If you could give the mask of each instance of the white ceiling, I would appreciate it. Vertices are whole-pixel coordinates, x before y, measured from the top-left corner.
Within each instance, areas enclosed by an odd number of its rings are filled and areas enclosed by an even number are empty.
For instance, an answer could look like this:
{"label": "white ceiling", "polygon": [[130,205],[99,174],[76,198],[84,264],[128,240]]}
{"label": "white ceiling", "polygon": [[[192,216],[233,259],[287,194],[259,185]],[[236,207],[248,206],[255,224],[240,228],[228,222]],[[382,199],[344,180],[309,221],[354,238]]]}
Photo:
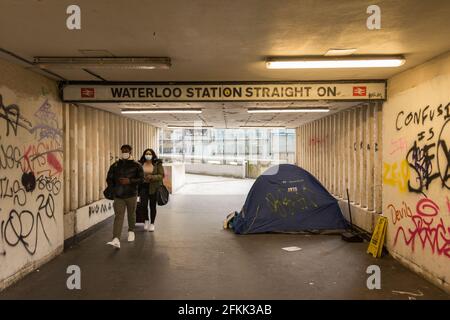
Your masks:
{"label": "white ceiling", "polygon": [[[238,128],[241,126],[285,126],[288,128],[294,128],[304,123],[312,121],[324,116],[355,106],[361,103],[357,101],[351,102],[324,102],[311,102],[263,103],[231,103],[188,103],[159,103],[154,105],[150,103],[126,103],[122,104],[104,103],[87,104],[97,108],[115,113],[120,114],[122,108],[165,108],[202,109],[202,114],[126,114],[130,118],[150,123],[159,127],[164,127],[172,125],[183,126],[212,126],[216,128]],[[277,108],[296,107],[316,106],[328,106],[331,110],[327,113],[248,113],[246,109],[251,108],[265,107]]]}
{"label": "white ceiling", "polygon": [[[90,70],[109,81],[275,81],[308,80],[387,79],[397,73],[415,66],[450,50],[450,0],[377,0],[276,0],[177,0],[155,1],[133,0],[121,1],[99,0],[30,0],[26,1],[0,0],[0,47],[30,61],[37,56],[85,56],[93,53],[97,54],[119,56],[162,56],[172,58],[172,68],[168,70]],[[323,55],[329,48],[357,48],[356,54],[404,54],[407,61],[401,68],[327,70],[266,70],[264,61],[267,56]],[[224,105],[210,104],[200,117],[207,123],[227,124],[242,123],[249,125],[253,123],[293,123],[313,116],[310,115],[276,115],[273,119],[268,115],[249,116],[242,108],[243,104],[228,104]],[[66,28],[66,7],[75,3],[81,7],[82,30],[71,31]],[[382,11],[382,30],[371,31],[366,28],[367,6],[378,3]],[[50,70],[68,80],[99,80],[82,70]],[[158,124],[176,121],[173,115],[166,118],[148,118]],[[21,63],[8,55],[0,54],[2,58]],[[179,118],[178,122],[191,121],[189,117]],[[108,106],[110,110],[117,111],[119,106]]]}

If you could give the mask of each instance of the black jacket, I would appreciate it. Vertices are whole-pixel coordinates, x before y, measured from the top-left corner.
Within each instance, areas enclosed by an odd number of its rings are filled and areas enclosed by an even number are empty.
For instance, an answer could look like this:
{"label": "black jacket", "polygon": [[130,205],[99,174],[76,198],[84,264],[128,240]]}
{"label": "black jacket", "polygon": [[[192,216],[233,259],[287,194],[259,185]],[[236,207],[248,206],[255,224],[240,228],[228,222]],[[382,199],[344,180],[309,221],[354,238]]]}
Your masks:
{"label": "black jacket", "polygon": [[[114,190],[114,196],[123,199],[132,197],[137,196],[137,188],[139,184],[143,182],[144,174],[142,166],[137,162],[133,160],[126,160],[120,159],[111,165],[108,172],[107,177],[107,182],[108,186],[112,186]],[[130,184],[126,185],[122,185],[118,182],[120,178],[130,178]]]}

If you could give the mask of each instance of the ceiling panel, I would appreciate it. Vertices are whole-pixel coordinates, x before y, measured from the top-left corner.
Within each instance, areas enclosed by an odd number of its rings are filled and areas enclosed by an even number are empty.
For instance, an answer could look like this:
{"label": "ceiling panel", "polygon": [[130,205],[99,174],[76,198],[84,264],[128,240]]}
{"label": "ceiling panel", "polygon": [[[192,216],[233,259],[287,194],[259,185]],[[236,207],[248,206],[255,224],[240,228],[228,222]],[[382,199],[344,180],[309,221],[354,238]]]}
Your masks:
{"label": "ceiling panel", "polygon": [[[125,116],[159,127],[167,127],[168,125],[187,126],[212,126],[218,128],[238,128],[241,126],[285,126],[293,128],[305,123],[322,117],[357,105],[361,103],[357,101],[351,102],[305,102],[291,102],[263,103],[245,103],[241,102],[237,103],[191,103],[188,105],[184,103],[141,103],[125,104],[103,103],[90,103],[89,106],[117,114],[121,114],[121,109],[126,108],[133,108],[137,109],[148,108],[159,108],[163,109],[178,108],[188,108],[202,109],[202,114],[126,114]],[[248,114],[247,108],[283,108],[297,106],[301,107],[312,106],[326,106],[330,107],[330,112],[326,113],[264,113]]]}
{"label": "ceiling panel", "polygon": [[[347,0],[343,1],[327,0],[278,0],[215,1],[203,0],[142,1],[78,0],[82,16],[82,30],[69,31],[65,26],[66,8],[74,2],[66,0],[1,0],[0,41],[2,47],[30,60],[37,56],[85,56],[91,52],[104,52],[108,56],[166,56],[172,58],[173,67],[169,70],[96,70],[101,77],[111,81],[199,81],[322,80],[355,79],[386,79],[399,72],[417,65],[449,50],[450,18],[450,0],[405,0],[401,1],[383,0],[375,1],[382,9],[382,29],[373,31],[366,29],[367,6],[373,4],[373,0]],[[323,55],[329,48],[357,48],[356,54],[405,54],[407,61],[405,65],[399,68],[332,70],[266,70],[264,60],[265,56]],[[74,70],[64,72],[64,77],[70,80],[85,80],[86,75]]]}

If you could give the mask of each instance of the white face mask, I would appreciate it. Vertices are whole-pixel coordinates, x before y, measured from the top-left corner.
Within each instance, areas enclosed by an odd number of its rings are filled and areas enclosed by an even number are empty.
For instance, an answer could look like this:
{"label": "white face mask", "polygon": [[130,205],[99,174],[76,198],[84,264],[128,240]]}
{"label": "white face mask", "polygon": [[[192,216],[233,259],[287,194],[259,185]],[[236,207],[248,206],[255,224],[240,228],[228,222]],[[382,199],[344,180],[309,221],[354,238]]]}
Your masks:
{"label": "white face mask", "polygon": [[145,155],[145,158],[147,161],[152,160],[152,155]]}
{"label": "white face mask", "polygon": [[126,159],[124,160],[129,159],[130,155],[130,153],[122,153],[122,159]]}

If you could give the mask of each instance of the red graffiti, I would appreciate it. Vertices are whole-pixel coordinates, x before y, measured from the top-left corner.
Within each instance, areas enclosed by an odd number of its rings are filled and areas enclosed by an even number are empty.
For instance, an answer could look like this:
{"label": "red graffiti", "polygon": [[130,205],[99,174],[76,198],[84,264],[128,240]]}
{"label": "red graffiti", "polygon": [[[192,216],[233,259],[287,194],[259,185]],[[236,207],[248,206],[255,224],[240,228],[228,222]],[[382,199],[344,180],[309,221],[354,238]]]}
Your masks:
{"label": "red graffiti", "polygon": [[407,205],[405,201],[402,202],[402,207],[398,209],[392,204],[389,204],[387,208],[391,210],[391,218],[394,225],[398,222],[405,218],[409,217],[410,218],[413,216],[411,208]]}
{"label": "red graffiti", "polygon": [[55,169],[56,173],[61,173],[63,169],[61,164],[54,154],[52,153],[48,153],[47,156],[47,161],[50,166],[54,169]]}
{"label": "red graffiti", "polygon": [[406,138],[399,138],[401,139],[391,141],[392,150],[390,153],[390,155],[392,155],[398,152],[402,152],[407,150],[407,143],[405,139]]}
{"label": "red graffiti", "polygon": [[446,199],[447,209],[450,214],[450,200],[447,196]]}
{"label": "red graffiti", "polygon": [[328,135],[327,135],[323,138],[311,138],[310,141],[310,146],[322,144],[325,144],[328,137]]}
{"label": "red graffiti", "polygon": [[445,226],[442,218],[438,218],[440,208],[435,202],[427,198],[423,198],[417,203],[415,215],[411,216],[414,227],[405,231],[403,227],[398,227],[394,242],[395,246],[401,233],[405,244],[411,247],[411,250],[414,252],[416,244],[416,240],[420,242],[423,250],[427,247],[431,248],[433,254],[443,255],[450,258],[450,227]]}
{"label": "red graffiti", "polygon": [[46,143],[42,142],[35,145],[31,145],[25,148],[24,149],[23,156],[21,160],[21,165],[22,171],[26,173],[31,172],[38,172],[43,169],[46,169],[48,164],[54,173],[52,175],[61,173],[63,169],[61,164],[57,157],[58,153],[62,154],[62,148],[57,144],[53,142]]}

